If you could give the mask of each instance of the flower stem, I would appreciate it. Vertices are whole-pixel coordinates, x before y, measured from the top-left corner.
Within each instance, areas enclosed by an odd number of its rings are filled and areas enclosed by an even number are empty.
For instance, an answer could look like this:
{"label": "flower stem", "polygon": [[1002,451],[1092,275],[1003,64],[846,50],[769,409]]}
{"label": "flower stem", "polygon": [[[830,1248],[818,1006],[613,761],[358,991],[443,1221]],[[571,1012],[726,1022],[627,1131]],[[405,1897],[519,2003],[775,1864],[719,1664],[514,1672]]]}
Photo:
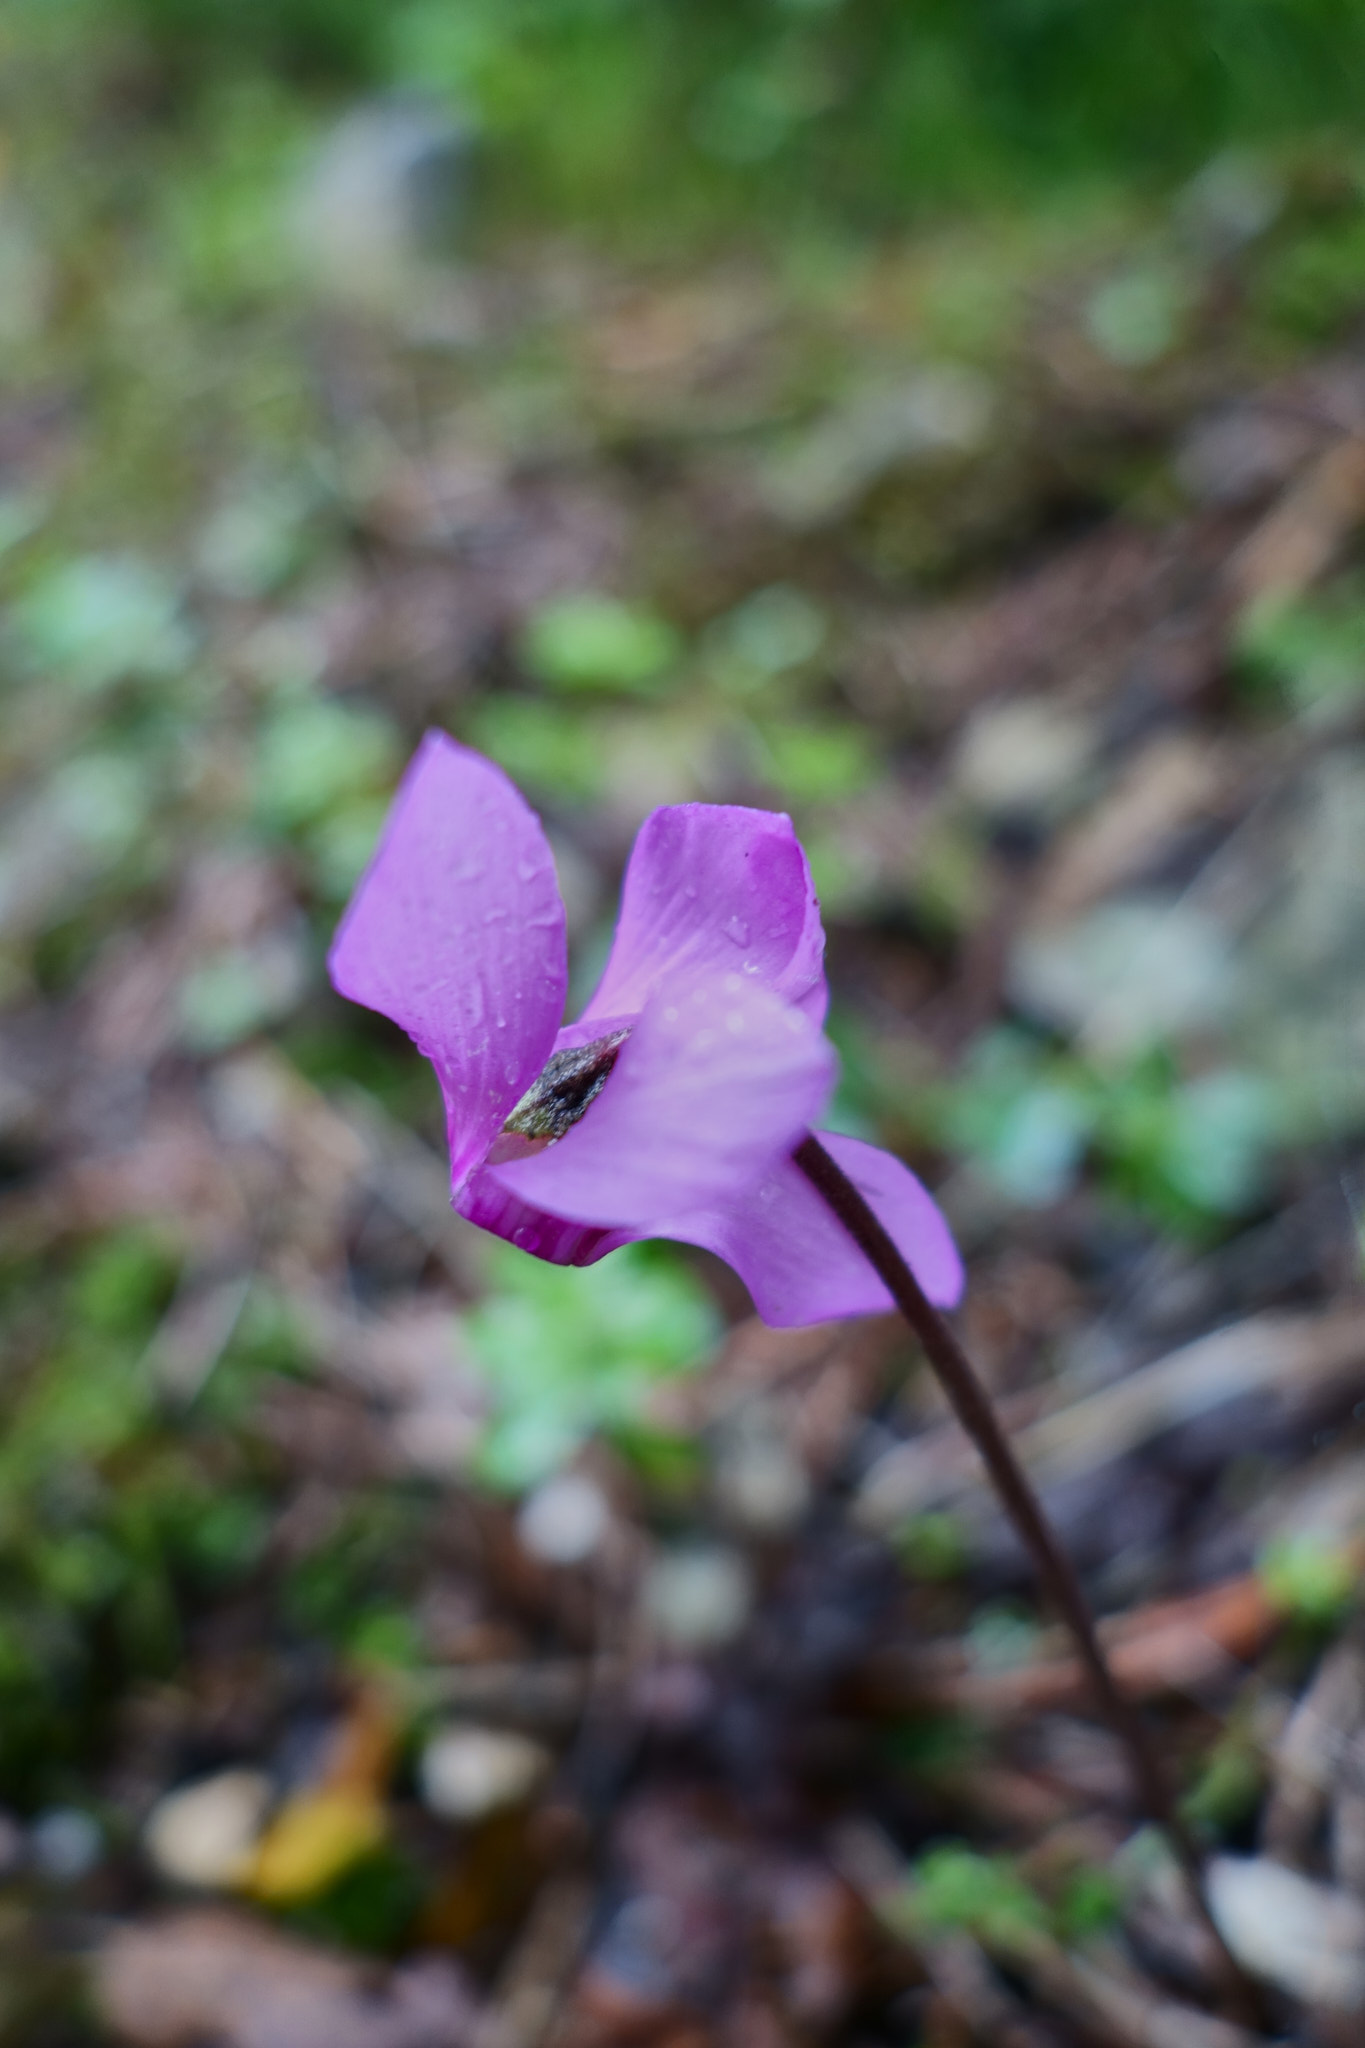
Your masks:
{"label": "flower stem", "polygon": [[861,1193],[812,1134],[794,1150],[793,1159],[873,1265],[920,1342],[960,1422],[977,1449],[1004,1508],[1031,1559],[1048,1598],[1071,1633],[1097,1705],[1126,1753],[1141,1806],[1165,1833],[1183,1869],[1240,2007],[1255,2010],[1260,1998],[1226,1945],[1208,1904],[1201,1854],[1178,1810],[1166,1772],[1142,1713],[1119,1687],[1110,1668],[1078,1576],[1006,1434],[986,1388],[946,1319],[929,1301],[901,1253]]}

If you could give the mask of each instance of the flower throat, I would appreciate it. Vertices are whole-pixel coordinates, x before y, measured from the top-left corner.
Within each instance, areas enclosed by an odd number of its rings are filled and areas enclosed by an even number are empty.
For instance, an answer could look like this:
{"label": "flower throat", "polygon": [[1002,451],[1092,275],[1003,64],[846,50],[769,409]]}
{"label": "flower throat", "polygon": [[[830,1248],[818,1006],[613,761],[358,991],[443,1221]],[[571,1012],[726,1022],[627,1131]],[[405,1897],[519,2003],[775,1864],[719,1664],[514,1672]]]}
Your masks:
{"label": "flower throat", "polygon": [[600,1093],[612,1071],[620,1049],[630,1032],[625,1026],[577,1048],[566,1048],[553,1054],[540,1075],[516,1105],[502,1127],[502,1135],[547,1143],[557,1141],[577,1122]]}

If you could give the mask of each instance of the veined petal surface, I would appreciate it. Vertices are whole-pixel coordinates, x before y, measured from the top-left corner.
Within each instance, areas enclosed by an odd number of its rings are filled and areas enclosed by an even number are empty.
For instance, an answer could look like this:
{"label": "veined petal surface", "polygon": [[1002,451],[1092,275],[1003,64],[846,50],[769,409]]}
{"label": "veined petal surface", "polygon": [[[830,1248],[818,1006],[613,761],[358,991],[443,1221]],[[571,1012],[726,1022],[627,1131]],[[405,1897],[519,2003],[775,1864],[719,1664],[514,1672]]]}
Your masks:
{"label": "veined petal surface", "polygon": [[614,944],[601,981],[584,1014],[584,1019],[640,1011],[664,978],[739,972],[800,1008],[817,1025],[823,1022],[828,995],[823,970],[824,934],[805,855],[787,815],[749,808],[695,803],[657,809],[643,823],[627,866]]}
{"label": "veined petal surface", "polygon": [[660,1218],[743,1200],[795,1143],[826,1101],[835,1074],[834,1051],[803,1012],[734,969],[727,974],[666,980],[644,1006],[601,1095],[565,1136],[533,1158],[488,1168],[489,1176],[530,1206],[569,1220],[651,1234]]}
{"label": "veined petal surface", "polygon": [[465,1218],[538,1258],[560,1265],[587,1266],[634,1239],[635,1234],[569,1221],[536,1208],[500,1184],[492,1170],[476,1171],[457,1195],[453,1205]]}
{"label": "veined petal surface", "polygon": [[[784,1158],[760,1185],[741,1200],[660,1225],[658,1234],[707,1248],[733,1267],[747,1286],[759,1316],[773,1327],[791,1327],[840,1318],[891,1311],[896,1304],[855,1242],[790,1158]],[[822,1132],[819,1141],[859,1189],[894,1240],[932,1303],[951,1308],[963,1292],[963,1269],[948,1226],[929,1194],[904,1164],[888,1152],[847,1136]]]}
{"label": "veined petal surface", "polygon": [[550,849],[537,818],[500,769],[435,731],[424,740],[397,793],[380,845],[341,923],[328,963],[338,992],[391,1018],[436,1067],[446,1105],[453,1187],[457,1192],[483,1158],[509,1111],[544,1067],[562,1015],[567,979],[565,920]]}

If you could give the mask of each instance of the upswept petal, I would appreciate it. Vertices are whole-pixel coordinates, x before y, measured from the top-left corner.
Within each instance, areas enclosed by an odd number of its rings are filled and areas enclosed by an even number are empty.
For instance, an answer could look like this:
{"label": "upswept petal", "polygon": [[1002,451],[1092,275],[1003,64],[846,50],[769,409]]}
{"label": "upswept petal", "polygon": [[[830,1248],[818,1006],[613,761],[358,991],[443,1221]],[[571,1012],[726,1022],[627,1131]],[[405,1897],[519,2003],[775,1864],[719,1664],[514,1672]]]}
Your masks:
{"label": "upswept petal", "polygon": [[632,1240],[635,1233],[605,1229],[569,1221],[536,1208],[499,1184],[491,1171],[476,1171],[455,1198],[454,1206],[466,1219],[541,1259],[560,1265],[587,1266]]}
{"label": "upswept petal", "polygon": [[828,996],[823,970],[824,934],[805,855],[787,815],[737,806],[687,804],[656,809],[642,825],[628,864],[614,943],[601,981],[583,1018],[639,1011],[665,976],[742,972],[804,1011],[817,1026],[823,1021]]}
{"label": "upswept petal", "polygon": [[544,1067],[562,1015],[567,979],[565,920],[550,850],[537,818],[499,768],[440,732],[428,732],[395,797],[380,845],[339,928],[328,962],[338,992],[389,1017],[404,1029],[437,1069],[446,1106],[453,1187],[457,1192],[484,1155],[514,1103]]}
{"label": "upswept petal", "polygon": [[582,1017],[575,1022],[561,1027],[556,1036],[553,1048],[554,1052],[583,1047],[620,1029],[632,1029],[638,1020],[637,1013],[620,1015],[598,1015]]}
{"label": "upswept petal", "polygon": [[[886,1288],[856,1244],[790,1158],[784,1158],[757,1189],[740,1200],[659,1225],[657,1234],[707,1248],[736,1270],[748,1288],[758,1314],[771,1326],[786,1327],[889,1311],[895,1306]],[[934,1304],[950,1308],[961,1297],[963,1267],[945,1220],[926,1190],[900,1160],[883,1150],[845,1136],[822,1131],[820,1142],[868,1200]]]}
{"label": "upswept petal", "polygon": [[788,1151],[826,1101],[834,1076],[834,1051],[804,1014],[737,970],[722,975],[669,977],[646,1004],[598,1100],[564,1137],[533,1158],[490,1167],[488,1175],[521,1200],[554,1216],[650,1234],[660,1219],[743,1199]]}

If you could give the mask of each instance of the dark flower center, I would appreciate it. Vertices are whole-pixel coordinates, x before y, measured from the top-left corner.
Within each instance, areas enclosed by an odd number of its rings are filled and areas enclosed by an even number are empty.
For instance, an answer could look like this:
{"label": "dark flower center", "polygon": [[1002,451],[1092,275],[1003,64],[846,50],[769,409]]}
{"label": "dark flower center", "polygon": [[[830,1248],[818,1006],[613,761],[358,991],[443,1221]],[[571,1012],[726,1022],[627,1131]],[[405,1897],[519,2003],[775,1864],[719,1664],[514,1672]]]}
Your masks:
{"label": "dark flower center", "polygon": [[564,1049],[553,1054],[539,1077],[521,1098],[503,1125],[503,1135],[550,1143],[562,1137],[582,1116],[604,1087],[630,1029],[624,1026],[580,1047]]}

